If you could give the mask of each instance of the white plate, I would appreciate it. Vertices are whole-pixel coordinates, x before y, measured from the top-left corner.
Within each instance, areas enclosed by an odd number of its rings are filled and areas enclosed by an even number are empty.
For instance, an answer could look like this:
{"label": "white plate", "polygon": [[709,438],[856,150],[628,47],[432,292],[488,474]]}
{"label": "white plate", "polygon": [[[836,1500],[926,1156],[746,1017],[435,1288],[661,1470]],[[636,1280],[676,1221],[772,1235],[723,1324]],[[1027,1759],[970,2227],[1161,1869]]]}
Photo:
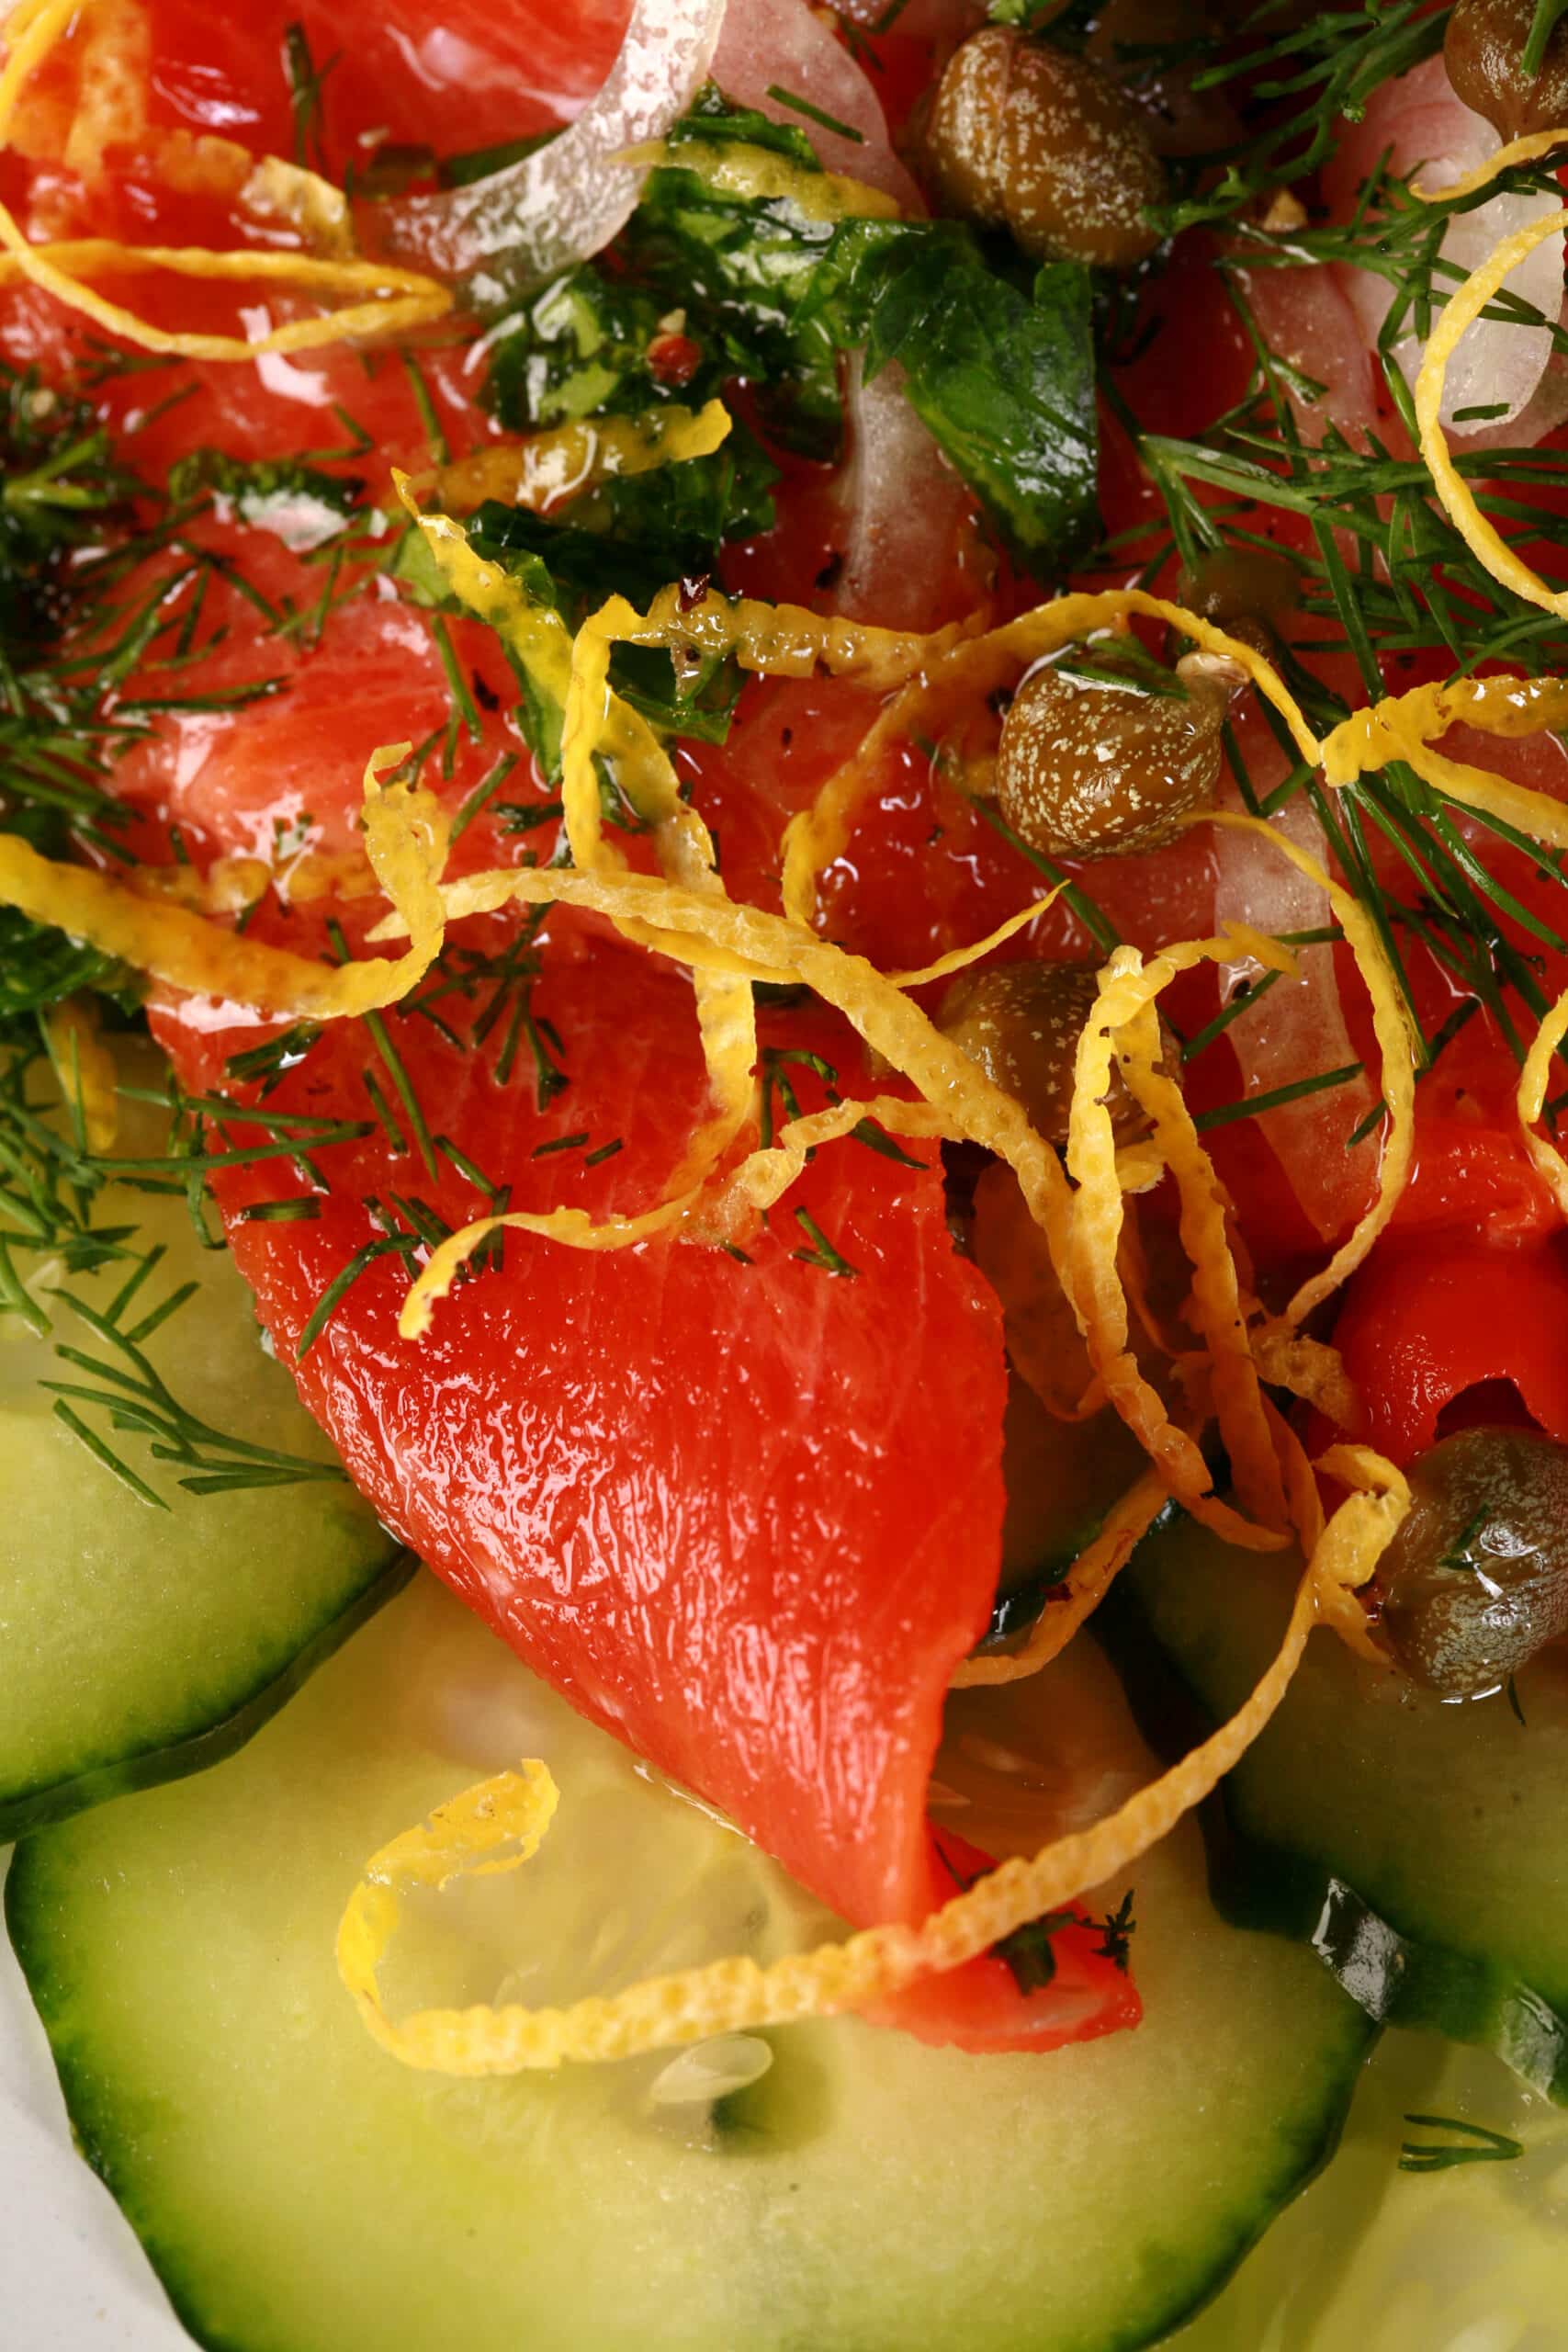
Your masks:
{"label": "white plate", "polygon": [[[130,2230],[103,2187],[75,2154],[47,2045],[10,1948],[0,1936],[0,2352],[191,2352],[190,2340],[173,2316]],[[0,1849],[0,1880],[10,1851]]]}

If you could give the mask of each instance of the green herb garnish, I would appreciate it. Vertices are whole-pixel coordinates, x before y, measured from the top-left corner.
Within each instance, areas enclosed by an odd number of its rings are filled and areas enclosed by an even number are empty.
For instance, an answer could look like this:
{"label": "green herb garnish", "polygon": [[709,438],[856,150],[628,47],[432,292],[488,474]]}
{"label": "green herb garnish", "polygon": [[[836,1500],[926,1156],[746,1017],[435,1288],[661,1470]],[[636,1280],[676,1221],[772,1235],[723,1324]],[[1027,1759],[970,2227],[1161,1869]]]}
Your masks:
{"label": "green herb garnish", "polygon": [[1398,2169],[1415,2173],[1431,2173],[1475,2163],[1514,2161],[1524,2154],[1522,2142],[1458,2118],[1411,2112],[1404,2117],[1405,2123],[1426,2130],[1458,2135],[1447,2143],[1405,2140],[1402,2144]]}

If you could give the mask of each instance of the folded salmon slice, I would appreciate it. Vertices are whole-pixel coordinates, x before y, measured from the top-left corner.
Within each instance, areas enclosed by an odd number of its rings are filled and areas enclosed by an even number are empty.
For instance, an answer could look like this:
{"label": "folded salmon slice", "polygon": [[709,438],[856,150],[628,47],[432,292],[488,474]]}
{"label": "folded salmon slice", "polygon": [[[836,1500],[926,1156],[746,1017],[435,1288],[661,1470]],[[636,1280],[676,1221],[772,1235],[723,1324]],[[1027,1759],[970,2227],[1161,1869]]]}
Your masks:
{"label": "folded salmon slice", "polygon": [[[951,1672],[985,1629],[995,1591],[1003,1501],[1000,1448],[1005,1372],[998,1301],[950,1239],[940,1166],[928,1147],[911,1167],[852,1139],[825,1150],[739,1258],[672,1239],[600,1256],[513,1234],[502,1260],[457,1287],[420,1344],[397,1336],[409,1276],[396,1249],[367,1263],[296,1368],[302,1395],[386,1521],[539,1672],[661,1771],[716,1804],[851,1922],[916,1921],[956,1887],[926,1826],[926,1792]],[[364,1117],[369,1136],[316,1156],[331,1189],[314,1217],[276,1222],[244,1211],[308,1190],[303,1175],[264,1161],[218,1177],[231,1246],[280,1356],[292,1363],[320,1300],[361,1249],[432,1214],[456,1227],[487,1206],[451,1150],[534,1209],[567,1201],[600,1213],[646,1204],[672,1168],[706,1098],[689,985],[649,956],[561,925],[525,1001],[526,1018],[568,1081],[545,1109],[509,1009],[485,1025],[493,977],[428,1001],[457,1043],[417,1012],[390,1015],[387,1032],[433,1143],[433,1178],[372,1040],[357,1023],[329,1028],[266,1098],[267,1113]],[[910,1999],[911,2030],[973,2047],[1041,2046],[1131,2020],[1136,1997],[1083,1930],[1067,1931],[1055,1984],[1025,1996],[1002,1962],[987,1959]],[[210,1007],[161,1021],[187,1086],[212,1087],[254,1030],[212,1028]],[[860,1048],[818,1014],[773,1016],[773,1045],[824,1054],[853,1091]],[[369,1071],[411,1148],[392,1150],[367,1088]],[[492,956],[515,936],[491,924],[482,950]],[[786,1066],[803,1094],[821,1085],[796,1062]]]}

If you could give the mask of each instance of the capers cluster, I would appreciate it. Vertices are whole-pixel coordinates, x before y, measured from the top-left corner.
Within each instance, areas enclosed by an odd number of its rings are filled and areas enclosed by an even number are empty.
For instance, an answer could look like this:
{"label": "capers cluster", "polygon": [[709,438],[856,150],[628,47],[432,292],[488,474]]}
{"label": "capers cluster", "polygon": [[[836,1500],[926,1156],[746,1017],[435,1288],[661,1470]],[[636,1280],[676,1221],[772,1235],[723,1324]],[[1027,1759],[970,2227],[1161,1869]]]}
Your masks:
{"label": "capers cluster", "polygon": [[1477,1427],[1440,1441],[1411,1471],[1412,1508],[1379,1565],[1382,1627],[1393,1654],[1414,1680],[1449,1698],[1468,1698],[1493,1690],[1547,1643],[1568,1632],[1568,1447],[1530,1430]]}
{"label": "capers cluster", "polygon": [[1526,72],[1525,54],[1537,12],[1537,0],[1456,0],[1445,36],[1444,54],[1450,83],[1461,102],[1488,119],[1506,141],[1568,122],[1568,18],[1560,18],[1551,31],[1538,73]]}
{"label": "capers cluster", "polygon": [[1046,663],[1026,675],[1004,718],[997,760],[995,793],[1003,820],[1031,846],[1051,855],[1086,859],[1153,851],[1177,837],[1186,814],[1212,802],[1221,775],[1224,724],[1236,677],[1201,656],[1189,658],[1175,673],[1146,662],[1094,649],[1093,668]]}
{"label": "capers cluster", "polygon": [[1088,61],[1009,28],[989,27],[973,35],[953,55],[937,90],[926,132],[927,158],[938,197],[950,210],[986,226],[1007,229],[1024,250],[1040,257],[1124,268],[1146,257],[1158,240],[1145,209],[1162,199],[1165,176],[1137,107],[1113,82]]}
{"label": "capers cluster", "polygon": [[[939,1027],[1000,1088],[1017,1100],[1038,1133],[1047,1140],[1064,1144],[1067,1138],[1078,1040],[1099,997],[1099,967],[1088,962],[1029,962],[1002,964],[960,977],[948,990],[939,1012]],[[1114,1066],[1105,1100],[1117,1143],[1129,1143],[1147,1131],[1147,1117]],[[1174,1036],[1161,1024],[1165,1068],[1173,1076],[1179,1066]]]}

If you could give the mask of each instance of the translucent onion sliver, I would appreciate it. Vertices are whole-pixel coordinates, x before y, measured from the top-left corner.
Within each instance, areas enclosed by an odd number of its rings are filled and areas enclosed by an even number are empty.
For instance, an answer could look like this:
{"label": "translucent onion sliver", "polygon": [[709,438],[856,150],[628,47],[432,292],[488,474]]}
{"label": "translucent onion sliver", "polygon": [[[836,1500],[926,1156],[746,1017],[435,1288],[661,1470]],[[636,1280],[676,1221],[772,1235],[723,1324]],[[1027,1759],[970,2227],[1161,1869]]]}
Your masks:
{"label": "translucent onion sliver", "polygon": [[468,302],[481,312],[501,309],[512,299],[602,251],[620,231],[639,199],[642,174],[616,160],[626,150],[662,138],[707,74],[726,13],[727,0],[637,0],[620,51],[602,88],[565,131],[507,169],[440,196],[406,199],[384,208],[389,242],[395,253],[418,255],[423,266],[465,284]]}

